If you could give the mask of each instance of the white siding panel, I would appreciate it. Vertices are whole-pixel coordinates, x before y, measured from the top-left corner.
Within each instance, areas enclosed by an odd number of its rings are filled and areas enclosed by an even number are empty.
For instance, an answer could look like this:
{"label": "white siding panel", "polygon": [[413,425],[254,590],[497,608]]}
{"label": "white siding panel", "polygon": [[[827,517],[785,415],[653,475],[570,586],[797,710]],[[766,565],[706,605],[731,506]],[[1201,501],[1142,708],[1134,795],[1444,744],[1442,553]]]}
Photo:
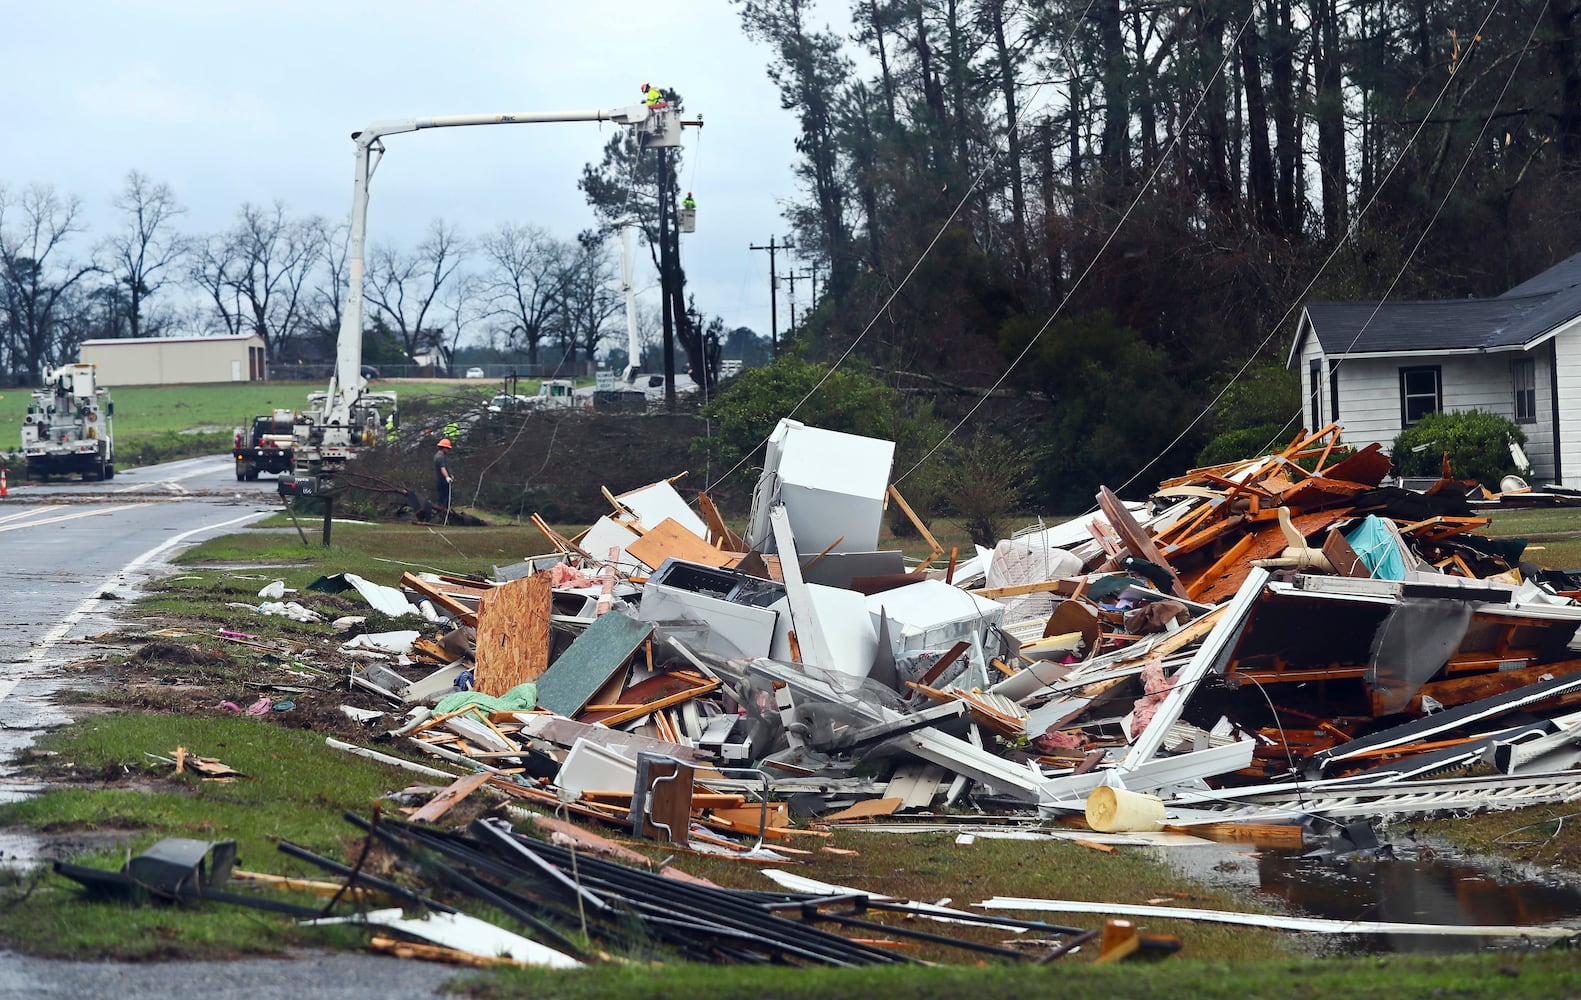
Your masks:
{"label": "white siding panel", "polygon": [[[1559,448],[1561,485],[1572,488],[1581,488],[1581,406],[1577,402],[1581,397],[1581,337],[1563,337],[1556,339],[1557,388],[1559,400]],[[1539,393],[1546,391],[1547,384],[1539,379]],[[1546,413],[1540,400],[1539,409],[1540,415]]]}
{"label": "white siding panel", "polygon": [[[1490,355],[1409,356],[1392,359],[1352,359],[1340,365],[1339,412],[1346,442],[1358,448],[1377,442],[1387,451],[1402,428],[1402,407],[1399,372],[1403,368],[1438,366],[1440,373],[1443,409],[1448,413],[1477,409],[1514,419],[1513,379],[1509,367],[1513,354]],[[1542,423],[1550,395],[1546,365],[1538,358],[1538,425],[1525,425],[1531,444],[1527,452],[1534,465],[1551,476],[1551,442]],[[1581,392],[1581,353],[1572,360],[1577,392]],[[1577,434],[1581,434],[1581,414],[1578,414]],[[1543,431],[1541,439],[1534,431]]]}

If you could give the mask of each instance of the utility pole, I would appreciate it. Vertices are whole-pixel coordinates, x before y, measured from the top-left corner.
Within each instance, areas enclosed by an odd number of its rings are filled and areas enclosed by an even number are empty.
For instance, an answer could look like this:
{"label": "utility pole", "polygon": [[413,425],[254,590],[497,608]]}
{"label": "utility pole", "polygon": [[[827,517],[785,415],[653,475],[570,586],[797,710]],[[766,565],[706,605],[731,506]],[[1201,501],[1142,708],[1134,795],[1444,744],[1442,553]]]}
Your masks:
{"label": "utility pole", "polygon": [[767,250],[770,258],[771,283],[771,358],[777,357],[778,350],[777,325],[777,297],[778,277],[776,269],[776,254],[778,250],[791,250],[795,247],[787,240],[776,245],[775,237],[771,236],[768,246],[749,245],[750,250]]}
{"label": "utility pole", "polygon": [[[790,285],[790,322],[789,331],[794,331],[796,327],[795,305],[796,305],[795,291],[798,278],[805,280],[815,277],[815,272],[810,271],[798,273],[794,271],[789,271],[786,276]],[[814,295],[813,302],[816,303],[816,287],[814,284]]]}

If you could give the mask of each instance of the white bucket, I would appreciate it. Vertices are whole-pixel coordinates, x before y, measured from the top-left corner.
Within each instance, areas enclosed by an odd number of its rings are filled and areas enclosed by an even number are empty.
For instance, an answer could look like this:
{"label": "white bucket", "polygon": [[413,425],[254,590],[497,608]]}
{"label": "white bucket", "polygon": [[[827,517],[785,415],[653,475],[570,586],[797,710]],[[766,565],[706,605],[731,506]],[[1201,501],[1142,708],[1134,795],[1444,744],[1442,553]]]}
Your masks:
{"label": "white bucket", "polygon": [[1162,800],[1155,796],[1100,785],[1090,793],[1085,806],[1086,820],[1093,830],[1106,833],[1129,832],[1154,832],[1163,828],[1165,821],[1165,810]]}

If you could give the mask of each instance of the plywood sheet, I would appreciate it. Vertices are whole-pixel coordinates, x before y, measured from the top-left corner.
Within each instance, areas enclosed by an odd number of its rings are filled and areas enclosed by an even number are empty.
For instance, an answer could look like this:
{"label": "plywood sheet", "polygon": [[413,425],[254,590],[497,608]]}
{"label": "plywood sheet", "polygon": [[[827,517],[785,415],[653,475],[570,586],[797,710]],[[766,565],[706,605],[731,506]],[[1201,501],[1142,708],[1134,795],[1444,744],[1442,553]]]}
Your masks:
{"label": "plywood sheet", "polygon": [[652,632],[651,624],[638,621],[618,612],[611,612],[598,617],[543,673],[537,683],[538,702],[540,706],[563,716],[574,716],[589,700],[627,661]]}
{"label": "plywood sheet", "polygon": [[550,573],[544,572],[513,581],[492,590],[480,599],[474,655],[475,689],[492,696],[500,696],[519,684],[537,680],[549,666],[549,635],[552,601]]}
{"label": "plywood sheet", "polygon": [[728,566],[736,562],[737,554],[717,549],[672,518],[666,518],[640,538],[626,546],[627,553],[651,569],[657,569],[667,557],[717,568]]}

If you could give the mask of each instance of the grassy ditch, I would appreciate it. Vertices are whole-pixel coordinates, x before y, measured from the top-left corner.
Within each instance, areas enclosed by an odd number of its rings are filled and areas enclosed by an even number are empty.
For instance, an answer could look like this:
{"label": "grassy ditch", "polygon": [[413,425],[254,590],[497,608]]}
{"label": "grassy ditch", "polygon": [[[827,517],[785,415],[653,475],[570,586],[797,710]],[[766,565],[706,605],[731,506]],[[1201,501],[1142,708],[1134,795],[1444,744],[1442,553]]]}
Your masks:
{"label": "grassy ditch", "polygon": [[[277,852],[281,838],[336,857],[346,856],[349,826],[340,819],[342,809],[367,814],[379,797],[408,783],[406,771],[328,750],[319,735],[249,718],[153,713],[115,713],[91,717],[46,736],[25,759],[24,771],[52,782],[48,793],[0,807],[0,826],[30,831],[47,840],[98,843],[73,861],[116,870],[127,858],[166,836],[238,841],[239,868],[317,877],[320,873]],[[20,876],[0,896],[0,935],[10,948],[53,957],[144,959],[275,954],[299,946],[355,946],[362,934],[342,928],[300,928],[286,917],[219,903],[185,907],[85,901],[75,882],[37,870]],[[172,756],[179,745],[194,754],[217,758],[246,776],[231,780],[205,779],[189,770],[178,775],[172,766],[147,755]]]}

